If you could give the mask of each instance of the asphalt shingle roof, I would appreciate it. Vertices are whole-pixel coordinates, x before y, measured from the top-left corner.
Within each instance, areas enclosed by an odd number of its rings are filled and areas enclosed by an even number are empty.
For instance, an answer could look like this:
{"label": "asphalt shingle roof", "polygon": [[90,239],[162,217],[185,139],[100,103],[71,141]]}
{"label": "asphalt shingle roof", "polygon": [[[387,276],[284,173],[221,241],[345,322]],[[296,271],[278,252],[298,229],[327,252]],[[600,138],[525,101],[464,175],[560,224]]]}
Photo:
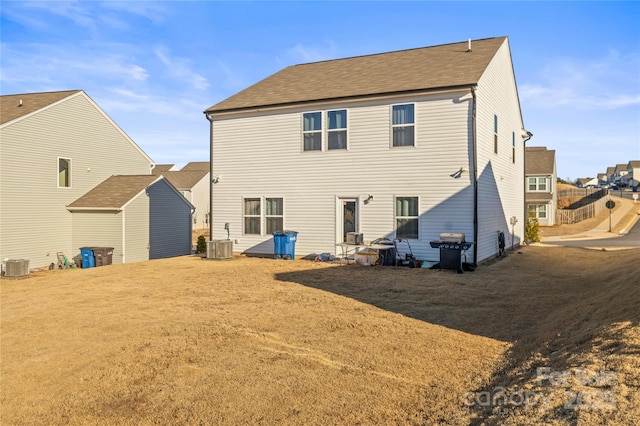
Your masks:
{"label": "asphalt shingle roof", "polygon": [[205,112],[211,113],[249,108],[290,104],[313,101],[398,93],[443,88],[467,86],[477,83],[497,51],[506,41],[508,37],[498,37],[471,41],[471,51],[468,51],[468,41],[463,42],[326,61],[290,66],[270,76],[209,108]]}
{"label": "asphalt shingle roof", "polygon": [[526,147],[525,152],[525,175],[549,175],[553,174],[555,159],[555,150],[549,150],[545,147]]}
{"label": "asphalt shingle roof", "polygon": [[110,177],[67,206],[68,210],[79,209],[112,209],[117,210],[121,208],[138,194],[155,181],[162,178],[157,175],[116,175]]}
{"label": "asphalt shingle roof", "polygon": [[180,170],[182,171],[170,171],[162,172],[161,175],[165,177],[176,189],[183,190],[188,190],[194,187],[209,171],[207,170],[202,170],[186,171]]}
{"label": "asphalt shingle roof", "polygon": [[[37,93],[6,95],[0,96],[0,124],[6,123],[38,110],[59,101],[76,93],[80,92],[80,90],[72,90],[68,91],[48,92]],[[22,106],[20,103],[22,100]]]}
{"label": "asphalt shingle roof", "polygon": [[169,171],[176,165],[172,164],[156,164],[152,171],[153,174],[159,174],[166,171]]}

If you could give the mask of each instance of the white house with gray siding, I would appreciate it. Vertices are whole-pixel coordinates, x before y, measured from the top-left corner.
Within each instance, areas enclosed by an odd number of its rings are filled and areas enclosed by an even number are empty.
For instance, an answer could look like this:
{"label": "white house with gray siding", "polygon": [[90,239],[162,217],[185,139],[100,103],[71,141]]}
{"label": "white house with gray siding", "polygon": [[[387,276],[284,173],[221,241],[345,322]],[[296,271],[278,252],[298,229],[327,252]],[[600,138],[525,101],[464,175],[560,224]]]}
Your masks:
{"label": "white house with gray siding", "polygon": [[157,170],[157,166],[153,171],[152,174],[161,174],[174,185],[177,189],[194,207],[194,211],[192,217],[192,223],[193,229],[201,229],[208,228],[210,201],[210,166],[209,162],[188,162],[182,169],[176,170]]}
{"label": "white house with gray siding", "polygon": [[344,241],[348,231],[363,232],[365,242],[380,238],[408,240],[417,259],[438,261],[439,252],[428,244],[443,232],[461,232],[476,245],[467,255],[467,261],[474,264],[498,253],[498,233],[503,232],[509,245],[521,243],[524,233],[524,141],[532,136],[523,125],[508,39],[501,37],[290,66],[204,111],[210,123],[212,175],[218,177],[212,187],[212,239],[227,238],[226,223],[236,251],[254,254],[273,254],[273,232],[283,229],[297,231],[296,256],[336,251],[336,244]]}

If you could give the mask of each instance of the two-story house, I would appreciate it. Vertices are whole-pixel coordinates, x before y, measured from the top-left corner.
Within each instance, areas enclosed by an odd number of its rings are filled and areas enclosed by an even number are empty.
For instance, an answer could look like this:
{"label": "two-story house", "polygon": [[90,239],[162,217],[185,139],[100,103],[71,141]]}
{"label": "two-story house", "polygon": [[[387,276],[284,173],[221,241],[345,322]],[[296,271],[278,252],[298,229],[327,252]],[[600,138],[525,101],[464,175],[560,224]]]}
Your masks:
{"label": "two-story house", "polygon": [[154,168],[153,173],[162,175],[174,185],[179,191],[194,207],[194,211],[192,217],[192,224],[194,229],[203,229],[209,227],[210,191],[210,162],[190,162],[180,169],[174,168],[166,170],[163,167],[159,168]]}
{"label": "two-story house", "polygon": [[627,170],[628,164],[626,163],[622,163],[624,164],[616,164],[615,168],[614,177],[614,182],[622,186],[626,186],[627,182],[626,181],[626,176],[628,173],[628,168]]}
{"label": "two-story house", "polygon": [[535,214],[538,220],[540,225],[549,226],[555,224],[555,214],[557,203],[557,196],[556,187],[557,177],[555,155],[555,150],[549,150],[545,147],[526,147],[525,152],[526,196],[526,201],[527,209]]}
{"label": "two-story house", "polygon": [[[167,181],[150,175],[153,161],[83,90],[64,91],[0,96],[0,259],[27,259],[32,267],[41,267],[57,263],[57,252],[63,252],[68,259],[78,254],[81,246],[113,246],[113,263],[138,261],[168,255],[189,254],[191,250],[191,207]],[[144,178],[119,178],[116,185],[111,185],[114,175],[136,175]],[[165,219],[166,213],[171,211],[170,226],[154,226]]]}
{"label": "two-story house", "polygon": [[640,160],[631,160],[627,165],[627,181],[628,185],[632,187],[636,187],[640,186]]}
{"label": "two-story house", "polygon": [[227,238],[226,223],[236,250],[247,253],[273,254],[273,233],[279,230],[298,231],[296,255],[336,251],[336,244],[345,241],[348,232],[362,233],[366,242],[380,238],[408,240],[417,259],[438,261],[439,251],[428,244],[445,232],[465,233],[466,240],[475,243],[467,255],[467,261],[476,263],[498,253],[498,236],[501,232],[517,245],[524,236],[524,141],[532,136],[524,129],[508,38],[499,37],[290,66],[203,111],[210,123],[212,174],[217,176],[212,186],[212,239]]}

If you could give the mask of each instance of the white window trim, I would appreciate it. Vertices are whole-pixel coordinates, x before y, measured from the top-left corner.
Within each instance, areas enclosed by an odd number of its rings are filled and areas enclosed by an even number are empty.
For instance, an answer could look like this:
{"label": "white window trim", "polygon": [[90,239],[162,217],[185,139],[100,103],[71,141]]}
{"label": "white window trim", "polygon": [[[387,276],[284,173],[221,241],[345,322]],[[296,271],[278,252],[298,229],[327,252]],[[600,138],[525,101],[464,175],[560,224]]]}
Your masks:
{"label": "white window trim", "polygon": [[[302,153],[338,151],[350,151],[350,118],[351,114],[349,108],[332,108],[330,109],[321,110],[303,111],[301,114],[300,130],[301,148],[300,147]],[[335,111],[346,111],[347,119],[347,126],[343,129],[329,129],[328,113]],[[335,131],[346,131],[346,148],[334,149],[329,149],[328,145],[329,141],[328,140],[329,133]],[[304,131],[304,116],[305,114],[321,113],[321,129],[318,131]],[[320,150],[304,150],[304,136],[307,134],[312,134],[315,133],[321,133],[321,143]]]}
{"label": "white window trim", "polygon": [[[547,204],[531,204],[528,208],[532,209],[537,219],[542,219],[547,220],[549,216],[550,209],[546,207],[550,206]],[[541,217],[540,214],[540,207],[541,207],[544,206],[545,208],[545,217]]]}
{"label": "white window trim", "polygon": [[[323,139],[326,140],[326,151],[349,151],[350,145],[350,136],[349,126],[350,120],[350,110],[347,108],[336,108],[334,109],[329,109],[325,111],[325,117],[323,122],[327,123],[326,124],[326,138]],[[346,127],[343,129],[329,129],[329,120],[328,113],[335,111],[346,111]],[[343,149],[329,149],[329,133],[338,131],[346,131],[346,147]]]}
{"label": "white window trim", "polygon": [[[267,224],[266,203],[266,199],[273,199],[277,198],[282,199],[282,210],[283,214],[281,216],[271,215],[268,217],[282,217],[282,222],[283,230],[286,229],[285,210],[286,212],[286,198],[281,195],[272,196],[271,194],[267,196],[243,196],[241,200],[242,224],[241,222],[243,236],[252,237],[252,236],[256,237],[260,236],[263,237],[271,234],[267,232]],[[245,228],[245,217],[258,217],[258,215],[246,215],[244,210],[245,206],[245,199],[260,199],[260,213],[259,218],[260,230],[260,234],[247,234]]]}
{"label": "white window trim", "polygon": [[[70,157],[66,157],[58,156],[60,157],[57,157],[56,172],[57,170],[56,178],[56,182],[57,188],[62,189],[71,189],[73,184],[72,175],[72,158]],[[60,161],[61,159],[69,161],[68,162],[69,167],[68,174],[69,186],[60,186]]]}
{"label": "white window trim", "polygon": [[[394,234],[396,238],[398,238],[397,231],[397,219],[408,218],[416,218],[418,222],[417,226],[418,230],[418,237],[416,241],[420,240],[421,233],[420,229],[421,221],[420,217],[421,207],[421,197],[414,195],[397,195],[393,197],[393,224]],[[418,204],[417,209],[418,207],[417,216],[397,216],[397,198],[417,198]],[[412,237],[411,240],[415,240]]]}
{"label": "white window trim", "polygon": [[[546,176],[528,176],[527,179],[527,192],[550,193],[551,193],[551,183],[550,185],[551,180],[550,177]],[[546,189],[542,190],[543,189],[539,189],[540,184],[539,186],[540,179],[545,179],[546,183]],[[531,190],[529,180],[532,179],[536,179],[536,189],[532,189]]]}
{"label": "white window trim", "polygon": [[[241,208],[242,220],[241,224],[242,228],[242,235],[247,237],[256,236],[264,236],[264,225],[262,219],[264,208],[263,200],[261,196],[243,196],[241,199]],[[260,223],[260,234],[250,233],[246,233],[245,222],[246,217],[260,217],[259,225]],[[245,212],[245,201],[249,199],[260,199],[260,215],[247,215]]]}
{"label": "white window trim", "polygon": [[[319,152],[323,152],[324,150],[325,142],[324,131],[326,119],[324,112],[321,110],[314,110],[312,111],[306,111],[302,112],[300,116],[301,144],[300,148],[302,153]],[[320,130],[306,131],[304,129],[304,116],[307,114],[313,114],[315,113],[320,113],[321,121],[321,126]],[[307,134],[313,134],[316,133],[320,133],[321,139],[320,150],[305,150],[304,143],[304,136]]]}
{"label": "white window trim", "polygon": [[[389,107],[389,147],[392,149],[405,149],[416,148],[418,145],[418,125],[417,127],[418,104],[415,102],[402,102],[398,103],[392,104]],[[394,127],[404,127],[409,126],[405,124],[401,125],[393,125],[393,107],[398,106],[406,105],[410,105],[411,103],[414,107],[414,120],[413,124],[414,130],[414,144],[411,146],[395,146],[393,138],[393,131]]]}
{"label": "white window trim", "polygon": [[[285,217],[285,196],[265,196],[262,203],[265,207],[262,214],[264,223],[264,227],[261,227],[261,231],[263,228],[265,235],[267,235],[266,230],[267,232],[267,217],[278,217],[282,218],[282,230],[286,230]],[[267,215],[266,208],[266,199],[282,199],[282,215]]]}

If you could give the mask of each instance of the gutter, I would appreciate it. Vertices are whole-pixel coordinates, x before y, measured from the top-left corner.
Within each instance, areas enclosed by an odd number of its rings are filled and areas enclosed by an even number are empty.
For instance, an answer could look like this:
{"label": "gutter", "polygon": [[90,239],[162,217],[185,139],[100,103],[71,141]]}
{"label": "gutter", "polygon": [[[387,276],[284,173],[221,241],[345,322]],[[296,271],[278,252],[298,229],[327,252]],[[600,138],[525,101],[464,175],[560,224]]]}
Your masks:
{"label": "gutter", "polygon": [[[523,140],[523,187],[524,191],[523,193],[524,217],[523,215],[525,229],[524,230],[523,241],[525,241],[527,225],[529,218],[527,203],[527,191],[528,185],[527,185],[526,162],[526,142],[530,140],[533,135],[532,133],[523,128],[523,132],[527,132],[521,136],[526,139]],[[557,183],[554,182],[550,182],[550,188]],[[555,205],[554,207],[554,216],[555,214]]]}
{"label": "gutter", "polygon": [[213,241],[213,180],[214,182],[213,173],[213,113],[204,111],[205,116],[210,123],[210,142],[209,140],[210,162],[209,191],[209,231],[210,237],[209,241]]}
{"label": "gutter", "polygon": [[216,109],[216,104],[203,112],[207,115],[215,113],[219,117],[226,115],[240,113],[248,113],[261,112],[267,110],[276,110],[287,109],[304,106],[309,106],[320,107],[324,105],[330,105],[339,102],[367,102],[371,101],[393,99],[402,96],[408,96],[431,95],[443,93],[459,92],[466,92],[470,84],[474,84],[474,81],[462,84],[428,89],[416,89],[383,93],[343,96],[321,99],[305,99],[287,102],[277,103],[270,103],[258,105]]}
{"label": "gutter", "polygon": [[477,160],[477,142],[476,103],[477,99],[476,94],[476,86],[471,86],[471,90],[473,103],[472,108],[472,132],[473,168],[473,236],[473,242],[474,240],[473,248],[474,262],[473,267],[477,269],[478,239],[478,183]]}

